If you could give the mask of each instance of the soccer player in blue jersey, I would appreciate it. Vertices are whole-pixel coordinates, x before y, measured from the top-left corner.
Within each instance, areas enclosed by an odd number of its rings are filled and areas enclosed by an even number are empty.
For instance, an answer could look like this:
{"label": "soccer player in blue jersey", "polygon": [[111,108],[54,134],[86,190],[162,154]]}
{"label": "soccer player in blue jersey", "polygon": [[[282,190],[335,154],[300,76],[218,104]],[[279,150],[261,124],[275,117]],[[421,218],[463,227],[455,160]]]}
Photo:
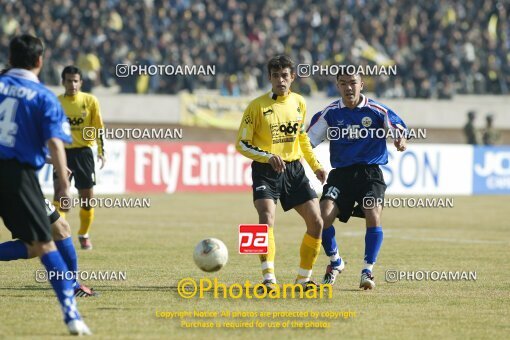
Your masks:
{"label": "soccer player in blue jersey", "polygon": [[387,107],[361,94],[363,84],[360,74],[337,74],[337,86],[342,98],[335,101],[313,117],[308,133],[312,146],[316,146],[327,138],[330,140],[330,161],[333,168],[323,189],[320,205],[323,222],[322,245],[331,262],[327,267],[323,282],[333,284],[338,274],[343,270],[345,265],[338,251],[333,223],[336,217],[345,224],[351,216],[365,217],[366,223],[364,266],[361,273],[360,288],[367,290],[376,287],[372,271],[383,241],[383,234],[381,221],[382,205],[386,188],[383,176],[379,166],[388,163],[388,154],[386,144],[386,134],[394,137],[394,144],[398,151],[406,151],[406,125],[396,113]]}
{"label": "soccer player in blue jersey", "polygon": [[6,226],[17,240],[0,244],[0,256],[5,257],[10,254],[13,259],[26,258],[32,255],[38,256],[48,272],[48,277],[62,308],[64,319],[70,333],[74,335],[87,335],[92,334],[79,315],[73,293],[72,282],[64,274],[69,269],[52,239],[50,225],[45,207],[44,198],[35,172],[45,164],[48,148],[60,182],[58,197],[69,197],[69,182],[66,172],[67,167],[63,142],[70,143],[70,127],[56,96],[40,83],[37,77],[43,65],[43,45],[41,39],[28,35],[22,35],[12,39],[9,46],[9,61],[11,68],[4,74],[0,75],[0,214]]}

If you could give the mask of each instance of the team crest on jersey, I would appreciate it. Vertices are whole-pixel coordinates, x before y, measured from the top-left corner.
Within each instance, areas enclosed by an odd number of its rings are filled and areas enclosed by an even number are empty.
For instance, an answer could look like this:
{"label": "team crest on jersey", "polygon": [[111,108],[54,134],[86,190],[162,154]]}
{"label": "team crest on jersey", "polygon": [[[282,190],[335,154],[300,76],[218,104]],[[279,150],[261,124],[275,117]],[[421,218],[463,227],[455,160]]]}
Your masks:
{"label": "team crest on jersey", "polygon": [[363,117],[362,121],[361,121],[363,126],[367,128],[371,126],[372,124],[372,119],[370,117],[366,116],[367,117]]}
{"label": "team crest on jersey", "polygon": [[87,115],[86,107],[85,104],[83,104],[82,109],[82,116],[84,119]]}
{"label": "team crest on jersey", "polygon": [[302,116],[300,107],[298,105],[297,110],[297,119],[300,120],[302,119]]}

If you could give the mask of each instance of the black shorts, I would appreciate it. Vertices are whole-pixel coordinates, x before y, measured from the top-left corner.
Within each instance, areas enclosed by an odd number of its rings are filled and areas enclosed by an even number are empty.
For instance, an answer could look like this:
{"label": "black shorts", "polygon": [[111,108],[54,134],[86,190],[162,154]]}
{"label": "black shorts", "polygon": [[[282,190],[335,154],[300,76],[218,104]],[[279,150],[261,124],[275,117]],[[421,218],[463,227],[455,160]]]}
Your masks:
{"label": "black shorts", "polygon": [[278,173],[274,171],[271,165],[267,163],[262,163],[254,161],[252,164],[253,194],[253,200],[262,199],[272,199],[276,203],[279,198],[285,212],[318,196],[312,187],[306,175],[303,167],[299,160],[290,162],[286,162],[286,170],[282,173]]}
{"label": "black shorts", "polygon": [[[81,148],[66,149],[67,165],[72,172],[70,180],[74,179],[76,189],[90,189],[96,184],[95,179],[95,164],[92,149],[88,147]],[[53,180],[56,181],[57,177],[56,173],[54,172]]]}
{"label": "black shorts", "polygon": [[28,165],[22,164],[15,160],[0,160],[0,215],[3,219],[4,223],[11,233],[13,238],[16,238],[28,243],[35,241],[47,242],[52,240],[49,220],[46,211],[45,200],[38,181],[34,168]]}
{"label": "black shorts", "polygon": [[[340,168],[333,169],[329,174],[326,185],[324,187],[321,201],[325,199],[329,199],[334,201],[339,209],[339,213],[338,217],[341,222],[347,222],[351,216],[364,217],[364,213],[361,207],[366,206],[372,207],[374,202],[380,201],[384,200],[386,186],[382,172],[377,164],[361,164]],[[358,204],[355,209],[355,203]]]}

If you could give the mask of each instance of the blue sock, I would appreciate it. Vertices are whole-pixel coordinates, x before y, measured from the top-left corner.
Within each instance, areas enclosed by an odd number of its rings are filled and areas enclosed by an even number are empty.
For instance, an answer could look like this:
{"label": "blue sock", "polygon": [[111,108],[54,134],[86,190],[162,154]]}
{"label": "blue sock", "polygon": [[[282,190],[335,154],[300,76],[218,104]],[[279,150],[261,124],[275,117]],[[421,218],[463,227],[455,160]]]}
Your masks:
{"label": "blue sock", "polygon": [[[331,225],[331,226],[325,229],[323,229],[322,234],[322,245],[325,252],[327,256],[332,256],[338,253],[338,249],[335,237],[335,229],[333,225]],[[330,262],[333,267],[335,267],[339,266],[341,262],[340,258],[337,259]]]}
{"label": "blue sock", "polygon": [[377,257],[383,241],[383,232],[381,226],[377,226],[375,227],[371,227],[366,229],[365,242],[365,255],[364,259],[367,264],[375,264]]}
{"label": "blue sock", "polygon": [[55,250],[45,254],[41,257],[41,261],[45,267],[48,273],[48,277],[52,286],[61,305],[64,316],[65,324],[72,320],[81,319],[77,309],[71,280],[68,280],[65,274],[68,270],[66,265],[59,252]]}
{"label": "blue sock", "polygon": [[[68,268],[70,272],[76,273],[78,270],[78,263],[77,256],[75,248],[73,244],[72,237],[67,238],[62,240],[55,241],[56,246]],[[73,287],[77,288],[81,287],[77,281],[74,275],[73,283]]]}
{"label": "blue sock", "polygon": [[22,259],[28,259],[28,250],[25,244],[20,240],[16,240],[12,241],[5,242],[0,244],[0,261],[8,261]]}

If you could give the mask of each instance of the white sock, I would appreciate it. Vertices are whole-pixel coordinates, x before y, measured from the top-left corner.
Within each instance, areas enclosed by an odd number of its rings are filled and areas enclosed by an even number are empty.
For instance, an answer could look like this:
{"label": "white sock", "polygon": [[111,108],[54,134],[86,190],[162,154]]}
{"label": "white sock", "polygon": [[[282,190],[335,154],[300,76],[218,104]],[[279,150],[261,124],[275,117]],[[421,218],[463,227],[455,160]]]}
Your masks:
{"label": "white sock", "polygon": [[264,280],[270,280],[276,283],[276,280],[274,272],[274,266],[274,262],[273,262],[266,261],[261,263],[261,268],[263,271],[267,269],[272,269],[273,271],[273,272],[263,273],[263,276]]}
{"label": "white sock", "polygon": [[371,273],[373,270],[373,268],[374,264],[370,264],[366,262],[364,262],[364,265],[363,270],[365,270],[365,269],[370,271]]}
{"label": "white sock", "polygon": [[276,279],[274,274],[272,273],[267,273],[263,275],[264,279],[264,281],[266,280],[270,280],[275,283],[276,283]]}
{"label": "white sock", "polygon": [[296,283],[304,283],[310,281],[310,279],[312,275],[312,270],[302,269],[304,268],[299,268],[298,272],[298,276],[302,276],[302,278],[296,280]]}

